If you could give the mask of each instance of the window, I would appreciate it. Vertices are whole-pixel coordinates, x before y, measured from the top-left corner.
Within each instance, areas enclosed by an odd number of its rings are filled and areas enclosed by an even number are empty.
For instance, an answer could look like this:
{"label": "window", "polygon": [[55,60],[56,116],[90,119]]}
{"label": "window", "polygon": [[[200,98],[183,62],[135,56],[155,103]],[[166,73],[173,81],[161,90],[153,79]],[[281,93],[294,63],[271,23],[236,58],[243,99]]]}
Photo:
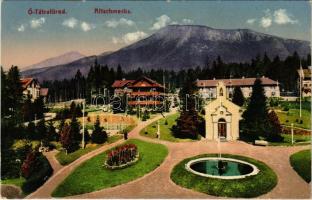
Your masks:
{"label": "window", "polygon": [[220,90],[219,95],[222,96],[223,96],[223,89],[221,87]]}

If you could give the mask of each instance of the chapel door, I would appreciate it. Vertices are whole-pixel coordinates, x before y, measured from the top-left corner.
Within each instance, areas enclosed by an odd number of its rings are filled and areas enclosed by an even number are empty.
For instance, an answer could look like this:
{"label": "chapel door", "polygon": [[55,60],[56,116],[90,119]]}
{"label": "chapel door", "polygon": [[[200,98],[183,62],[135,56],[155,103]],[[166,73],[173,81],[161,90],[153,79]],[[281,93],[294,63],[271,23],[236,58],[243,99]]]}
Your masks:
{"label": "chapel door", "polygon": [[226,122],[222,117],[220,120],[219,118],[218,125],[218,134],[220,138],[226,138]]}

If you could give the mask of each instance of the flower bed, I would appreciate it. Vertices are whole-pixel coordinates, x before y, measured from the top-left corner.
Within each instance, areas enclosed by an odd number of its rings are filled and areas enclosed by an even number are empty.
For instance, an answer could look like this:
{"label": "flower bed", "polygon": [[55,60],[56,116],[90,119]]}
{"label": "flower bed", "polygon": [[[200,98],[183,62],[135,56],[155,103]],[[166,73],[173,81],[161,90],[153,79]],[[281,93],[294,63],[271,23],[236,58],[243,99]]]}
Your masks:
{"label": "flower bed", "polygon": [[107,158],[104,163],[104,167],[108,168],[109,169],[119,169],[124,168],[131,165],[135,163],[139,160],[139,154],[137,148],[137,146],[133,144],[126,144],[121,146],[120,146],[115,149],[112,150],[107,153]]}
{"label": "flower bed", "polygon": [[[310,135],[311,133],[311,131],[309,130],[303,129],[299,129],[294,127],[294,135]],[[285,127],[284,125],[283,129],[283,133],[286,134],[291,134],[291,128],[289,127]]]}

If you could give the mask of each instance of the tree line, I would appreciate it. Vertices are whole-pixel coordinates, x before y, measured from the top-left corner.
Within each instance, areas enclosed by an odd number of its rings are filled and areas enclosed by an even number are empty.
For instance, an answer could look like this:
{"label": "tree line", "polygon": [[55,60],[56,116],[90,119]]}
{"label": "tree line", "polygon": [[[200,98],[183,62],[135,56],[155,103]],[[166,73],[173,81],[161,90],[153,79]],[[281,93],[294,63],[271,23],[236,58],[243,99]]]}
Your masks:
{"label": "tree line", "polygon": [[258,55],[249,62],[243,63],[225,63],[219,55],[216,60],[209,62],[204,66],[197,66],[196,68],[185,70],[184,69],[177,71],[162,69],[154,69],[147,71],[140,68],[126,72],[122,70],[122,66],[118,65],[117,69],[111,68],[107,65],[102,65],[95,61],[90,68],[89,72],[84,77],[78,69],[75,77],[69,79],[50,81],[44,81],[42,86],[49,88],[49,102],[67,101],[72,99],[81,98],[86,98],[90,103],[92,94],[102,94],[112,95],[113,91],[111,87],[115,80],[120,80],[123,78],[132,80],[144,75],[160,83],[165,81],[165,85],[169,92],[174,92],[176,88],[181,88],[186,80],[187,74],[192,74],[193,79],[212,79],[252,77],[258,77],[265,76],[274,80],[278,80],[282,88],[286,91],[296,92],[297,88],[297,80],[298,76],[297,71],[299,68],[301,63],[303,68],[307,68],[311,62],[311,55],[309,54],[304,58],[300,57],[296,51],[282,61],[279,56],[276,56],[272,59],[269,58],[265,52],[263,56]]}

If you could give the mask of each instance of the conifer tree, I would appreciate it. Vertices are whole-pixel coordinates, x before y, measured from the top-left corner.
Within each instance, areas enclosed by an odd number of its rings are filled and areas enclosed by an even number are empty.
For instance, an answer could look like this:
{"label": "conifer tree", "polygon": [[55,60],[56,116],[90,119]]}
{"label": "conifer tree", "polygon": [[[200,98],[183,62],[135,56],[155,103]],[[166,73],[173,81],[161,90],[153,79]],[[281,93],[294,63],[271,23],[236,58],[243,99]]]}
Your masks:
{"label": "conifer tree", "polygon": [[233,97],[232,102],[239,106],[243,106],[245,101],[245,99],[241,90],[239,87],[235,87]]}
{"label": "conifer tree", "polygon": [[244,132],[253,139],[258,139],[260,135],[261,136],[266,136],[267,134],[268,118],[268,111],[266,103],[266,96],[265,96],[263,87],[260,79],[256,79],[252,89],[252,94],[250,98],[250,102],[247,107],[246,111],[244,112],[242,116],[244,120]]}
{"label": "conifer tree", "polygon": [[8,105],[7,105],[10,111],[10,113],[16,121],[21,121],[22,116],[20,114],[22,103],[23,97],[23,93],[22,83],[21,85],[19,70],[17,66],[12,66],[9,70],[7,74],[7,80],[6,78],[7,83],[7,87],[9,92],[5,98],[9,98],[7,100]]}
{"label": "conifer tree", "polygon": [[47,128],[45,124],[45,120],[43,119],[42,119],[37,123],[36,130],[36,138],[40,140],[46,140],[47,130]]}
{"label": "conifer tree", "polygon": [[106,140],[107,142],[107,133],[102,129],[104,128],[100,126],[100,121],[98,115],[96,121],[94,125],[94,129],[92,135],[91,134],[91,139],[93,143],[101,144],[105,142]]}
{"label": "conifer tree", "polygon": [[76,149],[78,149],[81,142],[82,136],[80,133],[80,123],[78,122],[76,117],[74,116],[73,116],[70,123],[70,133],[73,144],[73,147]]}
{"label": "conifer tree", "polygon": [[176,120],[177,124],[173,127],[173,132],[175,136],[175,137],[182,138],[189,138],[196,139],[198,136],[198,134],[203,132],[203,130],[204,120],[198,114],[198,112],[196,106],[196,102],[197,100],[195,95],[194,97],[195,91],[195,84],[192,78],[191,72],[189,70],[188,75],[189,73],[188,78],[184,84],[184,86],[181,90],[180,95],[180,99],[183,99],[182,107],[182,111],[179,118]]}

